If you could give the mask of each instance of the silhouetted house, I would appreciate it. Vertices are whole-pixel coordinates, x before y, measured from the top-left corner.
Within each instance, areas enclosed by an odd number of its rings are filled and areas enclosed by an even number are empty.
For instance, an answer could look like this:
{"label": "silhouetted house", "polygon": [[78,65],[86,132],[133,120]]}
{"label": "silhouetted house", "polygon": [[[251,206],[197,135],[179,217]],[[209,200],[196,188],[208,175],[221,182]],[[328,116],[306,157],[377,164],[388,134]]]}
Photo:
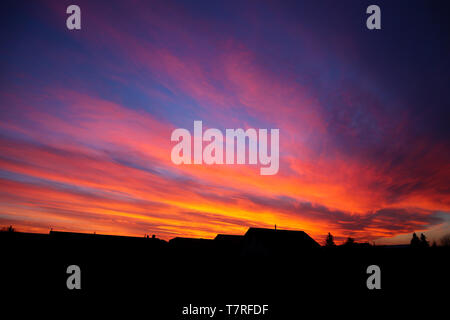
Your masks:
{"label": "silhouetted house", "polygon": [[114,235],[106,235],[91,233],[83,233],[71,232],[55,231],[51,230],[49,233],[51,239],[64,240],[115,240],[119,240],[129,238],[129,237],[120,236]]}
{"label": "silhouetted house", "polygon": [[244,236],[238,235],[232,235],[222,234],[218,234],[215,238],[214,240],[218,242],[226,243],[241,244],[244,238]]}
{"label": "silhouetted house", "polygon": [[0,240],[10,240],[14,239],[29,240],[47,240],[48,238],[48,234],[28,233],[14,231],[12,232],[7,229],[2,232],[0,232]]}
{"label": "silhouetted house", "polygon": [[304,232],[287,230],[256,228],[249,228],[244,236],[238,235],[232,235],[220,234],[216,236],[214,240],[210,239],[177,237],[172,239],[168,243],[155,237],[132,237],[108,235],[66,232],[54,231],[50,231],[48,237],[52,242],[63,243],[73,249],[89,247],[90,248],[94,247],[98,250],[104,250],[107,248],[116,248],[116,246],[110,246],[111,243],[123,245],[123,248],[127,248],[131,244],[134,248],[138,247],[144,252],[153,251],[168,248],[170,252],[176,255],[196,255],[221,256],[244,255],[271,256],[275,255],[292,256],[297,255],[299,251],[319,247],[321,246]]}
{"label": "silhouetted house", "polygon": [[359,248],[366,249],[372,247],[370,243],[366,242],[362,242],[364,243],[356,243],[353,245],[357,248]]}
{"label": "silhouetted house", "polygon": [[213,252],[214,248],[214,240],[210,239],[194,238],[177,237],[170,240],[169,241],[170,248],[178,254],[184,254],[184,253],[188,254],[205,253],[206,251]]}
{"label": "silhouetted house", "polygon": [[299,251],[319,247],[321,246],[303,231],[297,231],[273,229],[255,228],[249,228],[244,236],[220,234],[213,240],[189,238],[175,238],[169,241],[170,247],[174,249],[177,254],[188,253],[202,253],[209,252],[209,254],[220,256],[238,255],[251,256],[265,256],[282,255],[287,256],[295,254]]}
{"label": "silhouetted house", "polygon": [[370,243],[366,242],[361,243],[355,242],[351,243],[346,243],[339,245],[340,248],[349,249],[355,249],[353,248],[360,249],[364,249],[371,248],[372,246]]}
{"label": "silhouetted house", "polygon": [[215,244],[216,250],[220,252],[220,254],[233,255],[238,255],[241,253],[244,240],[244,236],[240,235],[234,235],[218,234],[214,240]]}
{"label": "silhouetted house", "polygon": [[146,237],[136,237],[113,235],[107,235],[92,233],[83,233],[69,232],[55,231],[51,230],[49,233],[51,239],[68,240],[95,240],[114,241],[121,240],[119,241],[140,242],[144,242],[146,243],[164,241],[154,237],[150,238]]}
{"label": "silhouetted house", "polygon": [[[131,246],[135,248],[139,248],[144,252],[150,250],[162,250],[167,246],[167,242],[155,237],[150,238],[144,237],[135,237],[112,235],[107,235],[87,233],[64,232],[51,230],[49,233],[49,239],[54,242],[63,243],[81,249],[84,247],[94,247],[98,249],[108,247],[113,248],[117,248],[117,245],[123,245],[124,248]],[[110,246],[110,244],[114,244],[114,246]]]}
{"label": "silhouetted house", "polygon": [[307,234],[302,231],[297,231],[273,229],[255,228],[249,228],[244,236],[243,251],[242,251],[244,255],[291,255],[296,254],[298,251],[321,247],[320,245]]}

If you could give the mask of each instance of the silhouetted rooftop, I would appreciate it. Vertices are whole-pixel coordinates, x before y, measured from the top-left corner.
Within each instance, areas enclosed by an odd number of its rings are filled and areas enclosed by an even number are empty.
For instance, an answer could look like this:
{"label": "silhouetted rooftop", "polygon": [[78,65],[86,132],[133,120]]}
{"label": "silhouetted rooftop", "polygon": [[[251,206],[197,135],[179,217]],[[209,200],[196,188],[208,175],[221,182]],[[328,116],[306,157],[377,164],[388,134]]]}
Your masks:
{"label": "silhouetted rooftop", "polygon": [[221,241],[242,241],[242,240],[244,236],[240,235],[232,235],[222,234],[218,234],[215,238],[214,240]]}
{"label": "silhouetted rooftop", "polygon": [[194,243],[209,242],[214,241],[211,239],[196,238],[180,237],[176,237],[168,241],[171,243],[186,242]]}
{"label": "silhouetted rooftop", "polygon": [[270,244],[275,245],[293,246],[306,248],[319,247],[320,245],[313,239],[307,234],[303,231],[285,230],[274,229],[258,228],[249,228],[244,237],[251,241],[260,243],[262,245]]}
{"label": "silhouetted rooftop", "polygon": [[145,241],[148,243],[165,242],[165,241],[155,237],[137,237],[114,235],[108,235],[92,233],[79,233],[73,232],[55,231],[51,230],[49,233],[50,238],[56,239],[69,240],[99,240],[106,240],[110,241],[111,240],[115,241],[119,240],[128,242],[131,241],[135,242],[138,241]]}

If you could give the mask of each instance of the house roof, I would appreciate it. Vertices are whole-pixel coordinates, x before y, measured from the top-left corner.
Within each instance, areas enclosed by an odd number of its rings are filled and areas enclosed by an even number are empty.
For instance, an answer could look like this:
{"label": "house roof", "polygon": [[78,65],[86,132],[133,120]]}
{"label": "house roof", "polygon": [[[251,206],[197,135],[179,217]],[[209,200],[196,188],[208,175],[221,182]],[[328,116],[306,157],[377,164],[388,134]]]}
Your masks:
{"label": "house roof", "polygon": [[222,234],[218,234],[215,238],[214,240],[223,240],[234,241],[238,241],[242,240],[244,236],[240,235],[232,235]]}
{"label": "house roof", "polygon": [[276,229],[256,228],[249,228],[244,237],[247,238],[255,238],[262,242],[268,241],[280,243],[284,243],[287,245],[291,244],[293,245],[302,244],[315,247],[316,246],[320,246],[316,241],[303,231],[283,230]]}

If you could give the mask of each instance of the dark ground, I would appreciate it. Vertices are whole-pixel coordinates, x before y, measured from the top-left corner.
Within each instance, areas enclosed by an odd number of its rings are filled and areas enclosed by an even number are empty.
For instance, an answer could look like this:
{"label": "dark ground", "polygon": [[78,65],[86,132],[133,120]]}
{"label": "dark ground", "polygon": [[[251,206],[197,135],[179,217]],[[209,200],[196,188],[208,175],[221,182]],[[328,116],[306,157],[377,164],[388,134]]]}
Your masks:
{"label": "dark ground", "polygon": [[[254,256],[242,256],[237,248],[210,247],[179,248],[156,239],[132,238],[121,237],[109,239],[100,237],[68,238],[16,233],[0,233],[2,287],[4,308],[8,308],[8,301],[19,301],[25,311],[30,306],[37,306],[50,314],[61,307],[69,313],[78,312],[82,314],[113,314],[125,311],[130,319],[139,314],[141,318],[156,319],[208,319],[208,316],[182,316],[182,306],[191,304],[199,306],[214,305],[224,310],[226,304],[269,304],[269,312],[266,316],[234,315],[217,314],[213,319],[300,319],[312,314],[320,318],[339,314],[365,317],[370,314],[391,315],[395,312],[399,315],[405,315],[406,310],[413,313],[416,308],[435,309],[440,306],[431,302],[449,298],[449,249],[440,247],[419,249],[379,247],[359,248],[324,248],[292,250],[282,255]],[[66,286],[66,267],[73,264],[80,265],[82,290],[68,290]],[[381,290],[368,290],[366,286],[366,268],[374,263],[381,268]]]}

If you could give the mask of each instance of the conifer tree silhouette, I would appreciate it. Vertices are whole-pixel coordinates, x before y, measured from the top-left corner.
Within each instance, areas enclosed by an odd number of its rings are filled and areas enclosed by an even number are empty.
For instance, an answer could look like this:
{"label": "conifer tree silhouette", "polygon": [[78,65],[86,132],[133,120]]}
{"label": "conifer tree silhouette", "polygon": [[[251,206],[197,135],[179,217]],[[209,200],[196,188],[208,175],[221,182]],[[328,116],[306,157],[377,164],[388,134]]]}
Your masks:
{"label": "conifer tree silhouette", "polygon": [[426,236],[422,233],[421,232],[420,243],[421,247],[429,247],[429,243],[427,239],[426,240]]}
{"label": "conifer tree silhouette", "polygon": [[328,247],[334,247],[336,246],[334,242],[334,237],[330,234],[332,233],[328,233],[328,235],[326,239],[325,246]]}
{"label": "conifer tree silhouette", "polygon": [[416,233],[413,233],[413,235],[410,243],[410,247],[412,247],[416,248],[421,246],[421,242],[419,238],[417,237]]}

